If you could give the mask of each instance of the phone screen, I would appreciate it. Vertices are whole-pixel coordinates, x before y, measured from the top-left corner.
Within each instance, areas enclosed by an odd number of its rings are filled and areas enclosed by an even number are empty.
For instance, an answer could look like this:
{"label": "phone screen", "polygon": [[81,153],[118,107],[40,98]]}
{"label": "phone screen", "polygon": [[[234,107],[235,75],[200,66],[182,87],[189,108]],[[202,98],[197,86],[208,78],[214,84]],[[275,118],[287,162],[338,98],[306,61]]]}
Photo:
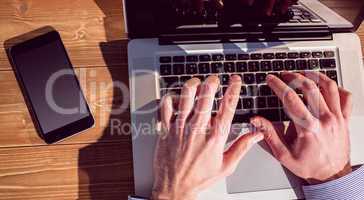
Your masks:
{"label": "phone screen", "polygon": [[[15,66],[18,77],[22,83],[25,94],[26,92],[27,100],[31,107],[43,135],[50,134],[54,131],[58,130],[83,119],[92,117],[80,87],[78,81],[61,40],[57,32],[52,32],[21,44],[12,48],[11,54],[12,60]],[[73,130],[63,130],[71,132]],[[78,125],[75,126],[84,126]]]}

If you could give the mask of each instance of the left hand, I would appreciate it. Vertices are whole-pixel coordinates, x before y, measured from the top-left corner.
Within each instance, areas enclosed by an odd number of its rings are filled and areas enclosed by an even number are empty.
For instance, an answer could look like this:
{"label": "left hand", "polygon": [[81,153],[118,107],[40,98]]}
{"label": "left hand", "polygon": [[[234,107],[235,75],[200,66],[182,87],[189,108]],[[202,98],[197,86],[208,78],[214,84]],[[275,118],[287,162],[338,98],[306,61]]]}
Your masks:
{"label": "left hand", "polygon": [[[224,96],[218,112],[216,116],[211,119],[211,112],[215,94],[219,86],[219,79],[215,76],[208,77],[206,81],[201,84],[199,79],[194,78],[186,82],[183,88],[178,104],[178,116],[173,120],[173,97],[169,95],[165,96],[162,101],[161,114],[162,126],[166,135],[159,136],[154,162],[154,183],[152,195],[152,200],[174,200],[181,199],[185,200],[194,199],[200,191],[210,186],[219,180],[231,174],[235,169],[241,159],[253,145],[263,139],[264,135],[260,133],[249,133],[242,136],[225,152],[225,146],[228,136],[235,111],[239,98],[241,86],[241,81],[240,77],[235,75],[231,77],[229,86]],[[197,101],[195,104],[195,97],[197,94]]]}

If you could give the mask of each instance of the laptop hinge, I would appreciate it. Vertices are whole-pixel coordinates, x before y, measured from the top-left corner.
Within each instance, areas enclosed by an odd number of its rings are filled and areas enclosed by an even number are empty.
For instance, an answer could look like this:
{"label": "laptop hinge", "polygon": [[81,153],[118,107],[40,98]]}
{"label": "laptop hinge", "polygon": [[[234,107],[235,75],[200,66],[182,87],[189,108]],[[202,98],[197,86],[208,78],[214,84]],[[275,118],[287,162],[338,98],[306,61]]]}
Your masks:
{"label": "laptop hinge", "polygon": [[291,41],[302,41],[325,40],[332,40],[332,33],[327,26],[311,26],[307,27],[301,26],[291,26],[287,27],[255,28],[247,28],[243,31],[233,30],[228,30],[222,31],[206,32],[206,30],[202,33],[195,30],[193,31],[188,30],[184,32],[171,34],[161,34],[159,37],[159,45],[184,44],[204,43],[239,42],[268,42]]}

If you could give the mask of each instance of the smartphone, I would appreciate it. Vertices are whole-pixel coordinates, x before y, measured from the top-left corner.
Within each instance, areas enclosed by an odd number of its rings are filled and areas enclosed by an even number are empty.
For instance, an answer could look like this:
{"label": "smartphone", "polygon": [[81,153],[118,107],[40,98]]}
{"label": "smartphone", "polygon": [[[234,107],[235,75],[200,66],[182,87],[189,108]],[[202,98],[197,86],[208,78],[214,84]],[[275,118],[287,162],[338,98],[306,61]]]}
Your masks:
{"label": "smartphone", "polygon": [[41,138],[48,144],[57,142],[89,128],[93,126],[94,120],[82,91],[74,70],[58,32],[54,30],[35,37],[12,46],[7,49],[8,56],[14,70],[37,131]]}

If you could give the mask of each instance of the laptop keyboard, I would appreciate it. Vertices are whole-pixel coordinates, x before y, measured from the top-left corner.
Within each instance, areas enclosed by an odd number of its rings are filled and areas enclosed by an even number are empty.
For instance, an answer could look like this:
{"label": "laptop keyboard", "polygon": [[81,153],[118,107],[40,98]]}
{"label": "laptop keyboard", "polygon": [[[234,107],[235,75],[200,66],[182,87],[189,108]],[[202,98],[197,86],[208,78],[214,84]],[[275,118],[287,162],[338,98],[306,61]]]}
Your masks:
{"label": "laptop keyboard", "polygon": [[[325,74],[332,79],[338,82],[337,67],[336,51],[332,49],[322,49],[324,50],[277,52],[249,53],[241,52],[237,53],[217,54],[183,55],[162,55],[158,57],[160,72],[160,94],[162,96],[169,92],[180,94],[182,87],[185,82],[193,77],[199,78],[202,82],[210,75],[218,75],[221,85],[215,97],[213,109],[213,113],[217,111],[221,100],[228,86],[230,76],[234,74],[241,76],[243,83],[240,94],[240,98],[234,120],[235,123],[247,123],[251,117],[257,115],[263,116],[272,121],[290,121],[282,108],[282,104],[278,98],[268,86],[265,81],[267,74],[272,74],[279,77],[281,72],[286,71],[296,72],[315,71],[319,71]],[[302,93],[297,91],[302,99]]]}

